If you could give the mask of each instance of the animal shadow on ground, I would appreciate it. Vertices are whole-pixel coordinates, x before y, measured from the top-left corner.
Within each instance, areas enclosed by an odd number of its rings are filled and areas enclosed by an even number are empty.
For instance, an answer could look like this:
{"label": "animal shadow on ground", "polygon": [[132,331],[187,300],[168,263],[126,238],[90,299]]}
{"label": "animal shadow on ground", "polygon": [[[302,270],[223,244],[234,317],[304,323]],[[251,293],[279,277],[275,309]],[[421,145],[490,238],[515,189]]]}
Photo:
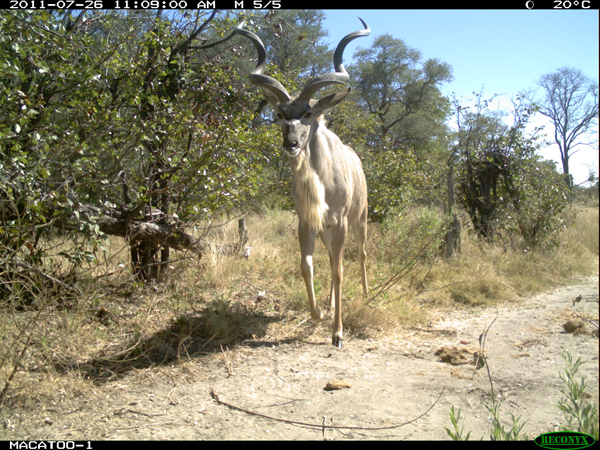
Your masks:
{"label": "animal shadow on ground", "polygon": [[105,348],[86,361],[62,361],[53,365],[58,372],[79,371],[82,377],[89,379],[98,385],[123,377],[132,371],[138,371],[154,367],[169,366],[181,360],[187,360],[221,353],[226,346],[230,351],[247,338],[258,339],[265,336],[270,323],[280,321],[282,317],[253,310],[240,304],[222,301],[212,302],[201,311],[180,315],[171,320],[169,325],[158,331],[147,335],[131,332],[131,336],[121,343],[112,346],[115,350]]}

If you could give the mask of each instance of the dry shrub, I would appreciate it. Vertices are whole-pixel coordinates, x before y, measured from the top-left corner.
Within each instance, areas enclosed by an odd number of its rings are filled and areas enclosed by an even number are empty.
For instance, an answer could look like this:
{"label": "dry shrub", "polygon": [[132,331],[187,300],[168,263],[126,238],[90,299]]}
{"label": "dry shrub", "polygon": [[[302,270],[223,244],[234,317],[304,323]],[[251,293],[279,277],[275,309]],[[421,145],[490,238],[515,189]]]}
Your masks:
{"label": "dry shrub", "polygon": [[599,226],[599,210],[598,205],[592,207],[590,206],[575,207],[576,212],[575,225],[566,229],[564,235],[564,241],[567,247],[574,250],[579,249],[582,251],[577,253],[581,256],[585,256],[586,251],[597,257],[599,254],[599,241],[600,237]]}
{"label": "dry shrub", "polygon": [[359,337],[368,337],[371,331],[381,331],[388,329],[396,324],[395,317],[383,308],[369,304],[364,297],[356,298],[351,301],[344,299],[342,306],[342,320],[344,328],[354,336]]}
{"label": "dry shrub", "polygon": [[588,275],[597,271],[598,243],[598,207],[578,210],[574,222],[563,230],[560,241],[560,245],[543,247],[533,249],[507,245],[502,242],[484,242],[470,233],[463,230],[462,243],[462,252],[458,258],[437,262],[427,279],[428,287],[423,295],[434,304],[449,306],[455,303],[459,305],[492,305],[500,301],[511,301],[527,295],[551,289],[557,285],[569,283],[584,275]]}

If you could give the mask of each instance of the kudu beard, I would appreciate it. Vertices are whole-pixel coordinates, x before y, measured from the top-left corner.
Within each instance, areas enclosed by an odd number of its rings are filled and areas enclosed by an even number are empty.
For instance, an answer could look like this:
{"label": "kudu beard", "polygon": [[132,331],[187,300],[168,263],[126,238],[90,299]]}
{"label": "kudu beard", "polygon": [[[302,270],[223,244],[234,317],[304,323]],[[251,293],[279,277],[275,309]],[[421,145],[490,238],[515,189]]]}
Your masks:
{"label": "kudu beard", "polygon": [[296,168],[292,171],[294,178],[294,192],[291,194],[298,200],[295,203],[299,217],[303,218],[311,230],[317,233],[323,229],[328,207],[325,201],[325,189],[317,174],[313,170],[310,164],[310,161],[305,151],[301,151],[296,157],[290,157],[290,163]]}

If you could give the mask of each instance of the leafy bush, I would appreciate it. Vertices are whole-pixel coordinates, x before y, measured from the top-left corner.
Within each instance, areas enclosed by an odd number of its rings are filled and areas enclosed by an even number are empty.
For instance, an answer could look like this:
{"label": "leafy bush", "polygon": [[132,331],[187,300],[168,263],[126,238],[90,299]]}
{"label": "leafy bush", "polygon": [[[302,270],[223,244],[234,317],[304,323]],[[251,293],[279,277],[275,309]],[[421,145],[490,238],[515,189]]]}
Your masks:
{"label": "leafy bush", "polygon": [[489,110],[489,100],[483,100],[479,94],[474,110],[464,113],[457,105],[459,130],[455,147],[458,170],[457,177],[458,197],[468,214],[478,236],[490,240],[503,231],[522,237],[525,247],[533,247],[552,241],[563,226],[564,212],[568,203],[567,194],[553,163],[545,161],[536,154],[541,145],[534,133],[526,133],[525,129],[535,109],[520,96],[514,101],[513,124],[508,126],[504,121],[504,115]]}

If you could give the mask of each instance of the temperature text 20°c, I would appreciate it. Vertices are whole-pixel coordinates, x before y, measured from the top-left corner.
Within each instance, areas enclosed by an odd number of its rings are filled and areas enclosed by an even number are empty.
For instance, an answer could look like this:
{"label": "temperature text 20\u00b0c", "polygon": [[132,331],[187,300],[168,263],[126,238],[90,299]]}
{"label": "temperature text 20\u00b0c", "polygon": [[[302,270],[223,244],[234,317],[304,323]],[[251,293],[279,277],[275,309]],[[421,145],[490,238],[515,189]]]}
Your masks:
{"label": "temperature text 20\u00b0c", "polygon": [[580,0],[582,1],[576,0],[572,1],[568,0],[554,0],[555,5],[553,9],[568,9],[580,7],[583,9],[587,9],[591,8],[591,0]]}

